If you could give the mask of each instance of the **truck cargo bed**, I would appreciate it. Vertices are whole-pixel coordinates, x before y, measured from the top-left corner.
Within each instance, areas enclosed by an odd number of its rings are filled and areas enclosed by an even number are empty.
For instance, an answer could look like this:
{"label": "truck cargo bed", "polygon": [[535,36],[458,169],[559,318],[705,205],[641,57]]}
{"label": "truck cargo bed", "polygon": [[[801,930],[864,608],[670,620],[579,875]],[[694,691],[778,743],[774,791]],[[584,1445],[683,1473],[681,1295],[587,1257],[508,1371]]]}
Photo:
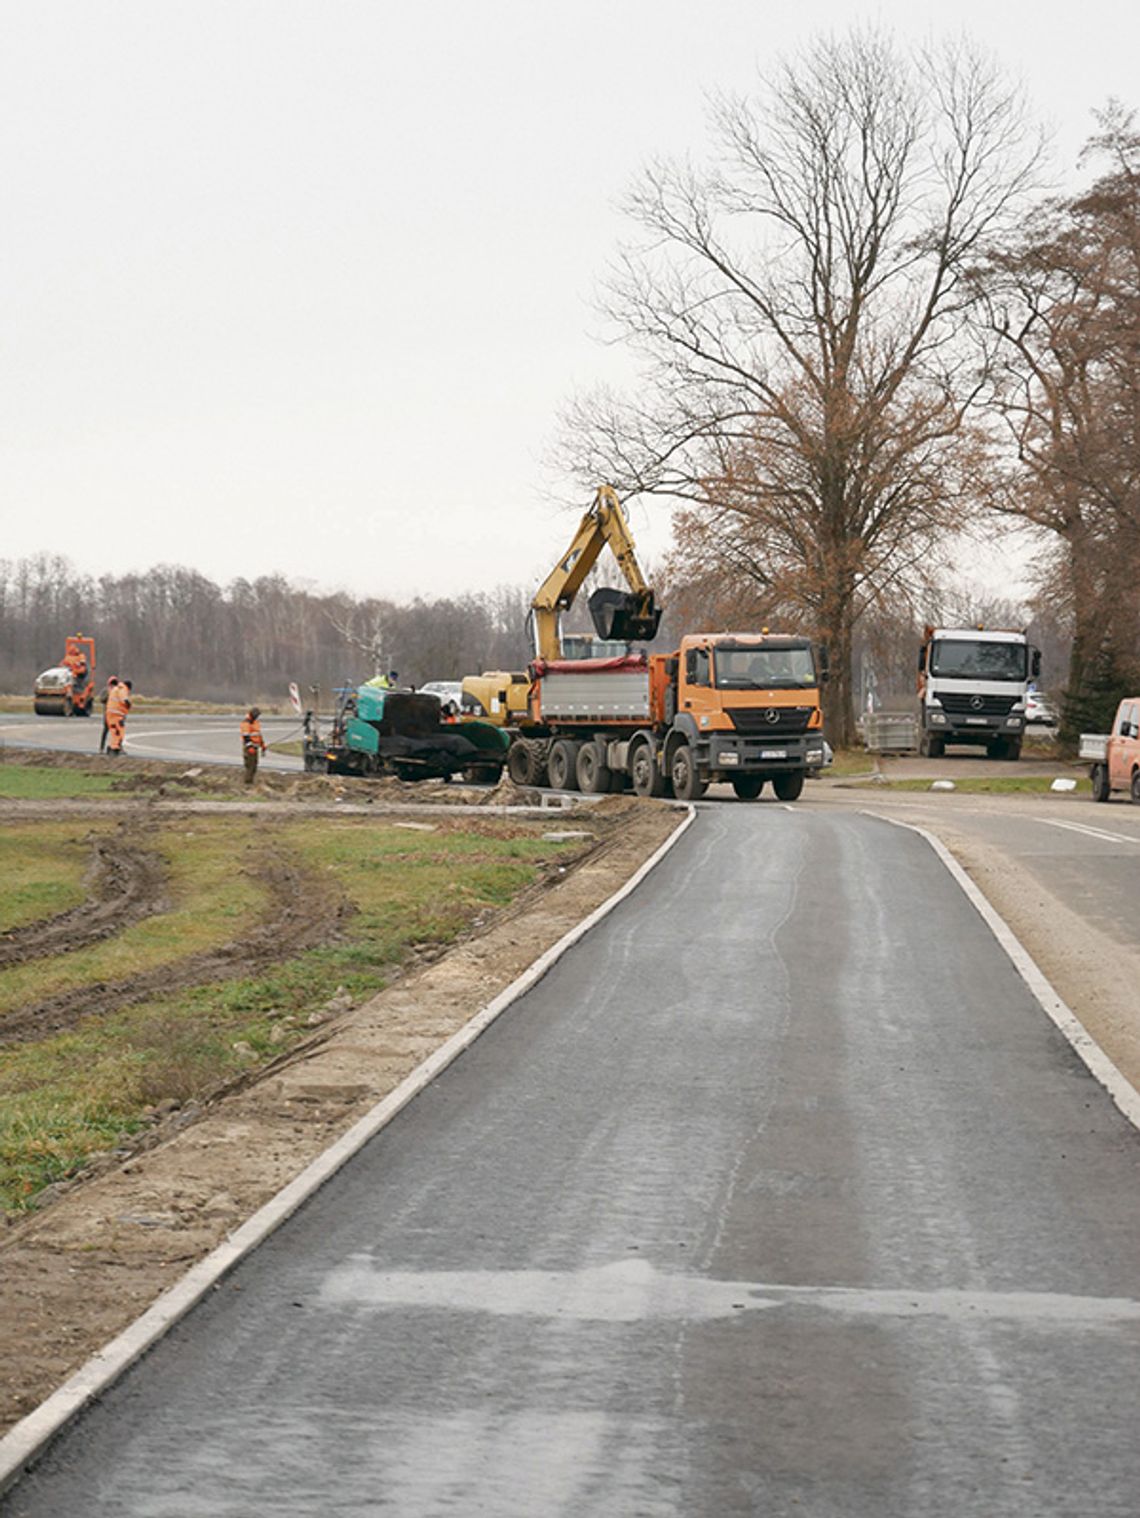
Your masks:
{"label": "truck cargo bed", "polygon": [[592,673],[582,671],[543,673],[539,681],[541,713],[543,721],[561,720],[645,723],[650,718],[649,672],[647,668],[620,671],[602,670]]}

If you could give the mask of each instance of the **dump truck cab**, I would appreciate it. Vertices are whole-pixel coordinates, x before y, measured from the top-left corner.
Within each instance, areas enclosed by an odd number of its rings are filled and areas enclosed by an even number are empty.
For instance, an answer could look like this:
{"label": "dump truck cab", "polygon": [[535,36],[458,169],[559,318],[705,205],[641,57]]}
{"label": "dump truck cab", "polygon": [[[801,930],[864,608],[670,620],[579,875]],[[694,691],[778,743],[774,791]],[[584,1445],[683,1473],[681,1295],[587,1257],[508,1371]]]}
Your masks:
{"label": "dump truck cab", "polygon": [[999,629],[926,626],[918,658],[918,698],[921,753],[928,757],[942,757],[947,743],[985,745],[989,757],[1016,760],[1020,756],[1025,726],[1029,684],[1040,672],[1040,651],[1030,647],[1025,631]]}
{"label": "dump truck cab", "polygon": [[820,693],[823,662],[809,638],[765,633],[688,634],[675,655],[660,660],[665,712],[670,719],[661,760],[676,792],[691,793],[695,787],[685,773],[691,767],[699,790],[712,781],[730,781],[741,795],[756,794],[770,780],[781,799],[795,799],[806,775],[821,768],[824,762],[823,727]]}

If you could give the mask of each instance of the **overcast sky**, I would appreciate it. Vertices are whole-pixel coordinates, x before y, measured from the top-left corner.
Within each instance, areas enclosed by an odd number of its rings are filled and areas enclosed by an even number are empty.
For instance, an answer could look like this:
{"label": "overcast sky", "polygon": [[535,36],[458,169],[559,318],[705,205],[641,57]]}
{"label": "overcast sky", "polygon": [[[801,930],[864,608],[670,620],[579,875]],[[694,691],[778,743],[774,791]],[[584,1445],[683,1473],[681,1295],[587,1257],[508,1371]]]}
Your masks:
{"label": "overcast sky", "polygon": [[[760,69],[817,31],[875,19],[909,39],[937,35],[948,19],[991,47],[1024,81],[1036,108],[1057,127],[1057,174],[1069,176],[1095,107],[1112,95],[1137,104],[1140,5],[963,0],[954,7],[904,0],[862,8],[830,0],[779,6],[733,0],[366,0],[0,0],[0,193],[3,323],[0,558],[57,550],[93,573],[181,562],[222,581],[268,573],[400,600],[541,579],[576,524],[550,497],[564,486],[544,463],[559,407],[574,391],[627,380],[627,356],[599,342],[592,292],[623,230],[615,202],[650,154],[703,152],[707,92],[749,89]],[[633,527],[650,558],[668,542],[667,506],[634,505]]]}

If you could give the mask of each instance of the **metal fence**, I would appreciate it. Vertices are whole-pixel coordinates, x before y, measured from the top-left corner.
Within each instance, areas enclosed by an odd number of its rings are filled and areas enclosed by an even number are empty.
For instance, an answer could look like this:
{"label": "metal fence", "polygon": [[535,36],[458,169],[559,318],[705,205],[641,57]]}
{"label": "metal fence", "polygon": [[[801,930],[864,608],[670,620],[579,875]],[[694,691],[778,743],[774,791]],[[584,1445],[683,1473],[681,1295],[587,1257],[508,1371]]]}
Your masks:
{"label": "metal fence", "polygon": [[916,717],[910,713],[875,712],[866,714],[862,724],[865,750],[872,752],[915,752],[918,747],[918,725]]}

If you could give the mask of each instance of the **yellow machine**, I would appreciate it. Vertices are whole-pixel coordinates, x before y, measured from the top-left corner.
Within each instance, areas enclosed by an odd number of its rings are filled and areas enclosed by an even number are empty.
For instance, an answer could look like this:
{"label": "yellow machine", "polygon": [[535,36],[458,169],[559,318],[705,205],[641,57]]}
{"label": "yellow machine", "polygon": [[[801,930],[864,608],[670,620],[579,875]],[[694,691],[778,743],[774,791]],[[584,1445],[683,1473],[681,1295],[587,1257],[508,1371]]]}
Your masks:
{"label": "yellow machine", "polygon": [[[638,562],[631,530],[616,492],[609,486],[601,486],[583,517],[570,546],[536,592],[532,604],[536,658],[553,662],[563,658],[561,615],[572,606],[582,586],[605,547],[609,546],[631,590],[627,592],[609,588],[596,589],[588,600],[591,617],[599,638],[611,641],[651,640],[656,634],[661,616]],[[516,672],[487,672],[463,679],[463,692],[476,706],[476,715],[482,720],[513,727],[527,720],[529,675]]]}
{"label": "yellow machine", "polygon": [[655,608],[653,591],[646,582],[637,559],[630,527],[616,492],[609,486],[600,486],[567,551],[536,592],[532,602],[536,653],[540,659],[557,660],[563,656],[560,623],[562,613],[568,610],[607,543],[630,587],[629,593],[607,588],[596,590],[589,600],[590,613],[599,637],[606,640],[650,640],[656,635],[661,613]]}
{"label": "yellow machine", "polygon": [[475,719],[501,726],[513,726],[526,717],[528,704],[529,678],[525,673],[490,671],[477,676],[465,677],[462,684],[466,720]]}

